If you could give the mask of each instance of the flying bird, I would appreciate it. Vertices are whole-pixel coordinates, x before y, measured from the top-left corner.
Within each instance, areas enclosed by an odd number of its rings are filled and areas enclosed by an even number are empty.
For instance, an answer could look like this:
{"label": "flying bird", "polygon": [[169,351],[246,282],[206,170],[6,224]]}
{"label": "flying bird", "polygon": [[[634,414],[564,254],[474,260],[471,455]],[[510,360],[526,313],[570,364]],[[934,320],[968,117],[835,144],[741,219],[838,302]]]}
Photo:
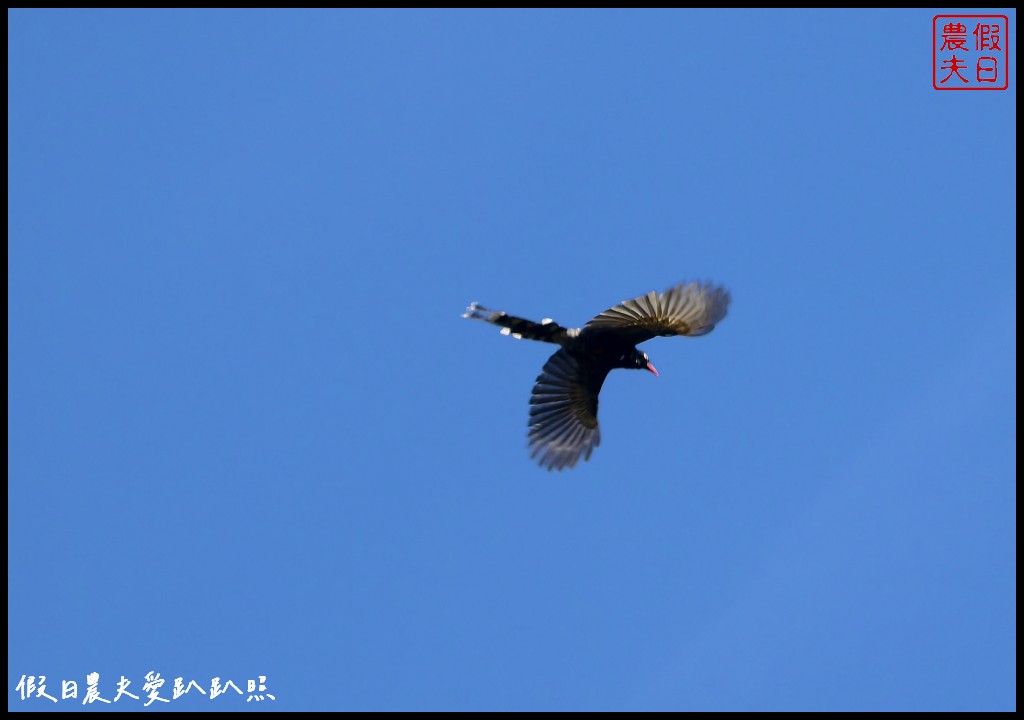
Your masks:
{"label": "flying bird", "polygon": [[637,349],[637,345],[657,336],[700,336],[708,333],[725,317],[731,296],[725,288],[707,283],[682,283],[660,294],[655,291],[621,303],[597,315],[582,328],[565,328],[547,318],[538,323],[485,308],[474,301],[462,317],[481,320],[500,326],[502,334],[557,344],[561,346],[547,361],[536,381],[530,399],[528,442],[532,457],[549,470],[574,467],[581,457],[586,461],[601,441],[597,415],[599,392],[609,372],[616,368],[645,369],[657,376],[658,372],[650,361],[648,354]]}

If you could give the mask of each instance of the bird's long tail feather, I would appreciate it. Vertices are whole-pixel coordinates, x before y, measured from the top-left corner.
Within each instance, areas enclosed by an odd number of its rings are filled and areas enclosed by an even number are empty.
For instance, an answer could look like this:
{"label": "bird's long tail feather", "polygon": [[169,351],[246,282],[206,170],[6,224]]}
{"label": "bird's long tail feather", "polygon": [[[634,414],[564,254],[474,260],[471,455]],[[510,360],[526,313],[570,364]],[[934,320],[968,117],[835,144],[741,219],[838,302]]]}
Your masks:
{"label": "bird's long tail feather", "polygon": [[465,318],[482,320],[500,326],[502,334],[509,335],[518,339],[523,338],[551,343],[560,344],[579,332],[561,326],[549,319],[544,319],[540,323],[509,315],[502,311],[492,311],[474,302],[467,309],[463,316]]}

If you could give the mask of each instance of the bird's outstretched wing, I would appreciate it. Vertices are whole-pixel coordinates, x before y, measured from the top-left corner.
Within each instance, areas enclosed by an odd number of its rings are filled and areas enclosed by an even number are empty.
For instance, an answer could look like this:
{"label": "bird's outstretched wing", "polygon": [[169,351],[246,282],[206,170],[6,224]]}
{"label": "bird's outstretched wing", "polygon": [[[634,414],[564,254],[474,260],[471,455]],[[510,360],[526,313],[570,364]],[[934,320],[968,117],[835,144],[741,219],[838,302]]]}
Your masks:
{"label": "bird's outstretched wing", "polygon": [[598,395],[608,371],[587,362],[565,349],[561,349],[549,358],[537,380],[530,399],[529,438],[531,457],[538,458],[541,465],[549,469],[561,469],[574,466],[581,457],[588,461],[593,449],[601,443],[597,417]]}
{"label": "bird's outstretched wing", "polygon": [[660,294],[654,291],[631,300],[627,300],[601,313],[587,323],[582,330],[582,334],[614,333],[615,337],[635,345],[657,336],[671,336],[676,335],[697,336],[709,333],[726,314],[730,300],[730,294],[725,288],[699,283],[682,283]]}

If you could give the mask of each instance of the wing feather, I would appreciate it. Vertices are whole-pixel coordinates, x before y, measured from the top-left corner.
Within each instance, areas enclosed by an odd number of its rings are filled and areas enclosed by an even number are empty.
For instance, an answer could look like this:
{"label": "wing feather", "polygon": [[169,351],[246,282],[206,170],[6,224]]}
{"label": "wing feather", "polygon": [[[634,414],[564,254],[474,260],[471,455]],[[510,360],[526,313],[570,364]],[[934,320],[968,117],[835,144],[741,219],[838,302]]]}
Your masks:
{"label": "wing feather", "polygon": [[530,399],[529,442],[532,456],[544,467],[560,470],[566,467],[572,467],[582,458],[588,460],[593,450],[600,442],[600,433],[597,418],[598,395],[607,372],[581,360],[567,349],[561,349],[549,358],[537,380]]}
{"label": "wing feather", "polygon": [[723,287],[705,283],[682,283],[660,294],[653,291],[632,300],[627,300],[601,313],[586,324],[582,330],[582,334],[614,333],[616,337],[635,345],[657,336],[671,336],[675,335],[698,336],[709,332],[725,317],[731,298],[729,292]]}

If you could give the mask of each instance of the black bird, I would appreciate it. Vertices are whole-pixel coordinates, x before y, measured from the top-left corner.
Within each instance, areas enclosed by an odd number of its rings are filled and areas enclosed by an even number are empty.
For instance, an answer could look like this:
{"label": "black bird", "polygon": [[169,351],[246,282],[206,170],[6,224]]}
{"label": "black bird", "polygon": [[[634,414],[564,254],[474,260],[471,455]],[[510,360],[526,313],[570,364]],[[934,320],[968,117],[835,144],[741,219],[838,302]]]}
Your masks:
{"label": "black bird", "polygon": [[567,329],[546,318],[538,323],[487,309],[473,302],[462,317],[482,320],[501,326],[503,334],[562,345],[546,363],[532,391],[528,435],[532,456],[550,470],[574,466],[581,456],[586,461],[601,440],[597,417],[598,395],[608,373],[615,368],[644,369],[658,375],[647,354],[638,350],[636,345],[657,336],[699,336],[710,332],[726,315],[731,296],[725,288],[696,283],[682,283],[660,294],[654,291],[613,307],[597,315],[581,329]]}

